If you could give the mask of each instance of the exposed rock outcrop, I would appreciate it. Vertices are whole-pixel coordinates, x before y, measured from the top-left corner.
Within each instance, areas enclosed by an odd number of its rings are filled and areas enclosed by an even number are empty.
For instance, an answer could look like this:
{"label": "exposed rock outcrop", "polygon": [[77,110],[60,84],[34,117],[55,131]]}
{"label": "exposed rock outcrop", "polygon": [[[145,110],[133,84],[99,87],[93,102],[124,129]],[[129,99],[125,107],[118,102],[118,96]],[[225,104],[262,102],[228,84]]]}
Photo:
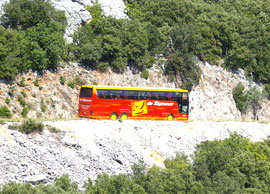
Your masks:
{"label": "exposed rock outcrop", "polygon": [[110,174],[127,173],[131,173],[131,165],[143,159],[148,166],[155,164],[162,167],[165,158],[174,157],[176,152],[191,155],[199,143],[206,140],[223,139],[229,137],[230,134],[235,132],[254,141],[260,141],[269,137],[270,133],[270,124],[255,123],[247,122],[190,122],[186,123],[182,122],[150,121],[126,121],[122,122],[114,121],[82,120],[71,120],[67,121],[43,122],[46,124],[61,130],[58,134],[50,133],[47,129],[41,134],[35,134],[25,135],[15,130],[9,130],[7,126],[15,123],[8,123],[0,126],[0,183],[6,183],[10,181],[23,182],[29,182],[33,184],[41,183],[53,183],[54,179],[64,174],[68,174],[72,180],[79,183],[80,188],[88,178],[95,179],[98,174],[105,172]]}

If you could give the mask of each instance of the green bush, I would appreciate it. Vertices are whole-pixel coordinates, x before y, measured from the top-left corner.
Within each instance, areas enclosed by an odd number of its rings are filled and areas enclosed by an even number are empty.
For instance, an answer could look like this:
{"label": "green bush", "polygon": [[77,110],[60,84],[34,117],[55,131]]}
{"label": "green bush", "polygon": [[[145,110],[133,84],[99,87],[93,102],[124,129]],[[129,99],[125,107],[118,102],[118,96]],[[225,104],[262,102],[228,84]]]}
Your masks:
{"label": "green bush", "polygon": [[27,96],[27,95],[23,90],[21,93],[24,98],[28,97]]}
{"label": "green bush", "polygon": [[44,125],[42,123],[34,121],[34,120],[29,119],[29,120],[24,121],[19,127],[19,131],[23,133],[28,134],[35,132],[41,132],[43,131]]}
{"label": "green bush", "polygon": [[25,87],[26,86],[25,82],[25,78],[23,77],[19,83],[20,88],[21,87]]}
{"label": "green bush", "polygon": [[11,100],[9,99],[11,98],[6,97],[5,102],[7,104],[9,104]]}
{"label": "green bush", "polygon": [[12,116],[11,112],[10,111],[7,106],[1,106],[0,109],[0,117],[7,118],[11,118]]}
{"label": "green bush", "polygon": [[40,102],[41,111],[44,112],[45,112],[47,107],[45,103],[43,97]]}
{"label": "green bush", "polygon": [[148,79],[149,75],[149,71],[148,70],[144,68],[141,73],[141,77],[145,79]]}
{"label": "green bush", "polygon": [[37,78],[34,82],[34,85],[38,87],[39,87],[39,82]]}
{"label": "green bush", "polygon": [[[0,79],[9,80],[14,80],[17,74],[31,69],[36,70],[40,70],[56,68],[64,55],[65,45],[64,34],[67,23],[64,11],[59,11],[55,9],[49,1],[37,0],[25,0],[17,1],[13,0],[3,4],[3,12],[0,19],[2,25],[0,27],[0,37],[2,45],[3,45],[0,50],[1,54],[0,59]],[[22,87],[25,85],[23,81],[18,84]]]}
{"label": "green bush", "polygon": [[19,96],[18,99],[19,102],[22,107],[26,106],[26,102],[24,98],[21,96]]}
{"label": "green bush", "polygon": [[68,86],[73,89],[74,89],[74,88],[76,84],[77,83],[73,80],[72,80],[68,82]]}
{"label": "green bush", "polygon": [[245,92],[245,88],[243,84],[240,82],[239,82],[236,87],[233,88],[233,98],[236,104],[237,109],[241,112],[243,113],[247,110],[248,106],[247,101],[247,97]]}
{"label": "green bush", "polygon": [[29,111],[29,108],[27,107],[23,107],[21,115],[25,118],[26,118]]}
{"label": "green bush", "polygon": [[60,82],[63,86],[65,83],[65,78],[62,76],[60,76]]}

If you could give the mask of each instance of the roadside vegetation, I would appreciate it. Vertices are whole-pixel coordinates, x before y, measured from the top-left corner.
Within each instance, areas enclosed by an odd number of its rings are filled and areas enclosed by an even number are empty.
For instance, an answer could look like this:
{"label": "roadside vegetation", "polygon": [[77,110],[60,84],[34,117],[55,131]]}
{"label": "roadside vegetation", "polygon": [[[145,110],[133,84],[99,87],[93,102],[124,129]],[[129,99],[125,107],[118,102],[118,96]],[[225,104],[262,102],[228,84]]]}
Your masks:
{"label": "roadside vegetation", "polygon": [[[142,161],[132,166],[132,173],[128,174],[109,175],[105,173],[98,175],[96,180],[87,179],[83,193],[89,194],[118,194],[122,193],[143,194],[158,194],[162,193],[171,194],[179,193],[194,194],[256,194],[270,193],[270,157],[269,140],[254,143],[243,137],[233,133],[229,138],[223,140],[205,141],[198,145],[193,157],[193,162],[190,162],[186,156],[177,154],[175,158],[165,160],[165,168],[154,166],[147,169]],[[0,188],[0,194],[39,193],[58,193],[69,194],[82,193],[78,188],[76,183],[71,181],[67,174],[55,179],[55,184],[51,185],[42,185],[32,186],[29,184],[9,183]]]}
{"label": "roadside vegetation", "polygon": [[258,111],[262,108],[262,101],[267,98],[269,94],[268,93],[265,89],[261,91],[260,89],[255,86],[248,89],[246,89],[242,83],[238,83],[236,87],[234,88],[233,89],[233,98],[236,104],[237,109],[241,112],[242,116],[245,116],[249,110],[250,111],[251,111],[253,115],[253,119],[256,120],[258,120],[257,113],[258,115]]}
{"label": "roadside vegetation", "polygon": [[74,43],[66,44],[63,36],[67,23],[64,12],[56,10],[49,1],[37,0],[24,0],[18,1],[12,0],[4,5],[0,28],[0,39],[2,46],[0,50],[0,80],[14,80],[17,74],[31,69],[35,70],[54,69],[63,61],[75,60],[86,66],[106,72],[110,67],[113,71],[120,73],[128,66],[139,73],[142,72],[142,77],[147,79],[148,75],[147,68],[165,59],[164,73],[170,76],[171,80],[179,83],[179,87],[190,89],[199,82],[201,71],[195,64],[197,59],[209,62],[214,65],[222,63],[224,67],[232,71],[242,68],[250,79],[269,85],[270,77],[270,51],[270,23],[268,6],[270,2],[261,0],[255,2],[250,0],[243,1],[239,0],[233,1],[199,0],[171,0],[167,1],[159,0],[143,0],[137,1],[125,0],[129,19],[117,19],[103,15],[100,5],[96,4],[86,7],[93,19],[78,29],[74,34]]}

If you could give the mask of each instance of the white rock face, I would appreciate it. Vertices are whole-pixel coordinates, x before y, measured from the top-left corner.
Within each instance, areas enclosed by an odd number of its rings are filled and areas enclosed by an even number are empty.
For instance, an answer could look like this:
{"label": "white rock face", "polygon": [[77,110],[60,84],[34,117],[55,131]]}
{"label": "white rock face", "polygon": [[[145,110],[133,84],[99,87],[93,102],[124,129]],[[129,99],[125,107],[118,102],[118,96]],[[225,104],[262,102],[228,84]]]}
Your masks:
{"label": "white rock face", "polygon": [[102,172],[106,172],[110,174],[130,173],[132,165],[140,160],[144,160],[147,166],[156,165],[163,167],[163,163],[166,158],[174,157],[176,153],[182,153],[191,156],[195,150],[197,144],[207,140],[220,140],[228,137],[235,132],[254,141],[261,141],[268,138],[270,134],[270,124],[266,124],[251,122],[209,122],[147,121],[135,121],[127,120],[122,122],[114,121],[90,120],[72,120],[68,121],[48,121],[43,123],[61,130],[58,134],[50,133],[47,129],[41,134],[35,134],[25,135],[15,130],[9,130],[7,125],[14,125],[14,123],[8,123],[0,126],[0,184],[11,181],[22,182],[30,182],[34,184],[41,182],[46,183],[53,183],[54,179],[64,174],[68,174],[72,180],[78,183],[81,188],[84,182],[89,178],[94,179]]}
{"label": "white rock face", "polygon": [[[199,62],[198,64],[202,71],[202,75],[198,85],[190,92],[190,120],[209,120],[213,121],[236,120],[242,120],[241,115],[237,108],[233,98],[232,92],[234,87],[240,82],[248,89],[249,88],[255,86],[262,89],[261,86],[257,85],[253,82],[249,82],[245,77],[243,72],[240,70],[238,74],[236,74],[227,71],[221,67],[212,65],[205,63]],[[262,103],[262,109],[258,112],[258,116],[259,120],[269,120],[270,116],[269,105],[269,100],[265,99]],[[252,120],[251,109],[245,117],[246,120]]]}

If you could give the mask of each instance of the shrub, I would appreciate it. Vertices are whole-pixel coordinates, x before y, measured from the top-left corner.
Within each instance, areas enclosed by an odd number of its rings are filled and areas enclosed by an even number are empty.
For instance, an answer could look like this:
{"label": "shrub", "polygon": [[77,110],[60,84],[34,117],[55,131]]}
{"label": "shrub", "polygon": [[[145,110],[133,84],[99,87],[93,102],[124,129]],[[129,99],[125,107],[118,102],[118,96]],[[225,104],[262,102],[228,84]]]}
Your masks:
{"label": "shrub", "polygon": [[7,118],[11,118],[12,115],[10,111],[7,106],[4,106],[0,107],[0,117]]}
{"label": "shrub", "polygon": [[145,79],[148,79],[149,75],[149,71],[147,69],[143,69],[141,73],[141,77]]}
{"label": "shrub", "polygon": [[27,120],[22,123],[19,127],[19,131],[23,133],[28,134],[35,132],[42,132],[44,127],[44,125],[42,123],[38,122],[35,121],[30,119],[31,120]]}
{"label": "shrub", "polygon": [[47,107],[46,106],[46,105],[43,99],[41,99],[40,105],[42,113],[43,112],[45,112]]}
{"label": "shrub", "polygon": [[25,82],[25,78],[23,77],[19,83],[19,87],[25,87],[26,86]]}
{"label": "shrub", "polygon": [[65,83],[65,78],[62,76],[60,76],[60,82],[63,86]]}
{"label": "shrub", "polygon": [[11,98],[6,97],[5,102],[7,104],[9,104],[11,100],[9,99]]}
{"label": "shrub", "polygon": [[27,96],[27,95],[23,90],[21,93],[24,98],[28,97]]}
{"label": "shrub", "polygon": [[24,98],[21,96],[19,96],[18,99],[19,102],[22,107],[26,106],[26,102]]}
{"label": "shrub", "polygon": [[69,81],[68,86],[73,89],[74,89],[75,85],[76,82],[73,80],[71,81]]}
{"label": "shrub", "polygon": [[23,107],[22,113],[21,113],[24,118],[26,118],[29,111],[28,107]]}
{"label": "shrub", "polygon": [[34,85],[38,87],[39,87],[39,82],[37,78],[34,82]]}
{"label": "shrub", "polygon": [[238,83],[236,87],[234,88],[233,89],[233,98],[236,104],[236,106],[239,111],[243,113],[244,112],[247,110],[247,97],[244,91],[245,89],[245,88],[242,83]]}

